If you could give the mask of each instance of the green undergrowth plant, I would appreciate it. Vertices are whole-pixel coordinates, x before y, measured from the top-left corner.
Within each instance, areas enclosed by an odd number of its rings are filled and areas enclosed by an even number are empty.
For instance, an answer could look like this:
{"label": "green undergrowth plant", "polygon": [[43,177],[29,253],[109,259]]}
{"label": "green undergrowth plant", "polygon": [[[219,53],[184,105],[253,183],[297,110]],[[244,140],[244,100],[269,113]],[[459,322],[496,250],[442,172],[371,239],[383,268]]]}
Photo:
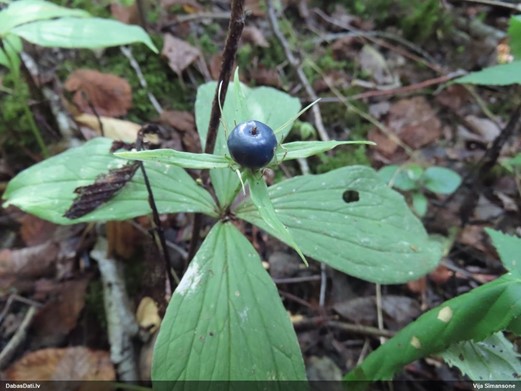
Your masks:
{"label": "green undergrowth plant", "polygon": [[[313,258],[338,270],[369,281],[387,284],[400,283],[418,278],[434,268],[441,257],[441,245],[429,238],[421,223],[411,212],[401,195],[387,186],[372,168],[361,166],[347,166],[319,175],[302,175],[267,186],[261,171],[241,167],[231,159],[227,146],[227,136],[236,124],[254,119],[272,128],[277,139],[275,155],[269,167],[291,159],[304,158],[343,145],[369,143],[362,141],[309,141],[283,142],[293,122],[302,112],[299,100],[270,87],[250,88],[239,82],[237,72],[232,88],[228,90],[222,113],[222,119],[213,153],[189,153],[169,149],[111,152],[112,140],[96,138],[23,171],[10,182],[4,195],[7,205],[14,205],[30,213],[59,224],[128,219],[151,213],[142,172],[134,171],[119,192],[90,212],[71,219],[67,217],[78,193],[87,186],[123,171],[128,172],[138,159],[144,163],[159,213],[197,212],[213,218],[214,223],[171,298],[155,346],[152,369],[154,388],[173,390],[178,380],[306,380],[305,368],[295,333],[272,280],[262,265],[259,255],[238,227],[240,219],[263,229],[297,251],[304,261]],[[210,117],[210,109],[218,83],[210,82],[199,87],[195,104],[196,124],[204,150]],[[186,172],[187,168],[208,170],[213,195]],[[250,383],[247,389],[266,386],[261,383]]]}
{"label": "green undergrowth plant", "polygon": [[518,354],[504,332],[519,336],[521,332],[521,238],[507,235],[488,228],[486,230],[498,252],[501,260],[508,273],[467,293],[447,301],[426,313],[400,331],[392,338],[366,357],[360,365],[346,375],[345,379],[352,382],[349,389],[365,389],[369,382],[392,379],[395,373],[414,360],[431,355],[438,355],[451,365],[458,368],[471,379],[475,381],[517,381],[521,375],[521,365]]}
{"label": "green undergrowth plant", "polygon": [[423,194],[425,190],[438,194],[450,195],[461,185],[461,178],[459,174],[452,170],[444,167],[432,166],[425,169],[417,164],[408,164],[403,166],[393,165],[385,166],[379,170],[378,175],[390,186],[405,192],[410,192],[412,207],[418,216],[422,217],[427,213],[428,203],[427,197]]}
{"label": "green undergrowth plant", "polygon": [[[141,27],[129,25],[113,20],[92,17],[88,12],[82,10],[66,8],[43,0],[20,0],[8,2],[6,7],[0,11],[0,66],[6,67],[10,72],[13,82],[13,94],[18,97],[28,98],[23,93],[25,86],[20,71],[21,60],[20,56],[23,49],[22,40],[44,47],[96,49],[139,42],[144,43],[153,51],[157,53],[157,49],[146,32]],[[48,155],[46,146],[32,115],[27,98],[23,106],[24,116],[44,156]]]}

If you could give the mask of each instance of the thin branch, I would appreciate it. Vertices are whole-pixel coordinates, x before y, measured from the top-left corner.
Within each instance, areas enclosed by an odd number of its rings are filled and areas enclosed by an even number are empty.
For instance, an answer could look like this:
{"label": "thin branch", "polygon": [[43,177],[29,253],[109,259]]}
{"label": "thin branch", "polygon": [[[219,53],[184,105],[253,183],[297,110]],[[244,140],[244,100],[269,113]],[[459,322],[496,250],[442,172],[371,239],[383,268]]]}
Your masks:
{"label": "thin branch", "polygon": [[[176,286],[171,270],[171,262],[165,239],[164,233],[161,227],[161,224],[151,184],[145,169],[144,162],[139,161],[139,166],[143,176],[148,195],[148,201],[152,211],[153,222],[155,226],[155,231],[159,240],[164,259],[167,277],[168,277],[170,292],[173,292],[175,286]],[[151,126],[143,126],[138,133],[136,143],[136,150],[138,151],[143,150],[143,141],[146,133],[155,131],[155,127]]]}
{"label": "thin branch", "polygon": [[149,100],[156,111],[160,114],[164,111],[160,104],[157,100],[155,96],[150,92],[148,88],[148,84],[142,72],[139,64],[132,54],[132,49],[128,46],[122,46],[120,49],[122,53],[126,56],[135,72],[140,84],[142,88],[146,90]]}
{"label": "thin branch", "polygon": [[0,369],[5,368],[7,364],[13,356],[18,348],[20,347],[25,340],[29,328],[34,318],[37,313],[37,308],[31,305],[26,313],[22,322],[15,333],[0,353]]}
{"label": "thin branch", "polygon": [[480,4],[493,6],[496,7],[506,8],[518,11],[521,11],[521,5],[519,4],[513,4],[505,2],[493,0],[458,0],[461,1]]}
{"label": "thin branch", "polygon": [[[515,134],[521,132],[521,105],[518,105],[507,124],[488,149],[480,160],[478,165],[478,169],[470,173],[463,181],[459,189],[467,186],[468,192],[461,206],[460,211],[461,227],[465,226],[469,220],[471,215],[477,204],[479,192],[479,187],[486,176],[496,163],[501,151],[507,140]],[[456,192],[453,192],[449,198],[452,198]]]}
{"label": "thin branch", "polygon": [[[276,15],[272,0],[267,0],[267,8],[269,21],[274,34],[282,46],[289,63],[293,67],[300,82],[303,86],[309,99],[314,102],[318,97],[311,85],[304,72],[302,65],[298,59],[296,58],[291,49],[288,42],[282,33],[279,27],[277,15]],[[330,140],[329,136],[324,126],[321,113],[318,105],[314,105],[311,109],[314,117],[316,127],[321,140],[326,141]]]}
{"label": "thin branch", "polygon": [[139,327],[133,313],[130,308],[130,301],[126,292],[123,271],[120,264],[115,260],[107,256],[108,244],[105,238],[98,236],[96,244],[94,248],[91,252],[91,257],[97,261],[102,280],[105,310],[106,315],[111,354],[111,361],[116,365],[119,378],[124,381],[134,381],[138,380],[138,373],[136,355],[133,340],[138,333]]}

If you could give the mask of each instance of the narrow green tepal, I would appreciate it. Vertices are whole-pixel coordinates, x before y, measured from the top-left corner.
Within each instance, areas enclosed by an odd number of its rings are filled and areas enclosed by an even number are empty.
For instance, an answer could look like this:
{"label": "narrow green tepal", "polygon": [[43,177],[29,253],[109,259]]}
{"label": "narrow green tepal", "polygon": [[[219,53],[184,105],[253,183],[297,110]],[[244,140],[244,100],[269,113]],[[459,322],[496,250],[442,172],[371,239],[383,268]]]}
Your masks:
{"label": "narrow green tepal", "polygon": [[264,381],[277,380],[306,380],[305,370],[298,342],[290,320],[281,302],[274,283],[262,266],[260,258],[250,243],[235,227],[231,222],[219,222],[212,228],[176,290],[168,306],[155,346],[152,367],[152,376],[155,390],[175,390],[177,381],[195,380],[212,381],[250,381],[248,389],[266,388]]}
{"label": "narrow green tepal", "polygon": [[[293,178],[269,187],[269,197],[279,219],[285,225],[303,253],[340,271],[369,281],[381,283],[401,283],[412,280],[424,275],[436,267],[441,258],[441,245],[429,238],[421,222],[412,212],[401,195],[387,186],[379,177],[373,169],[362,166],[352,166],[342,168],[320,175],[306,175]],[[238,217],[258,226],[292,247],[291,243],[264,220],[251,200],[247,199],[234,210]]]}

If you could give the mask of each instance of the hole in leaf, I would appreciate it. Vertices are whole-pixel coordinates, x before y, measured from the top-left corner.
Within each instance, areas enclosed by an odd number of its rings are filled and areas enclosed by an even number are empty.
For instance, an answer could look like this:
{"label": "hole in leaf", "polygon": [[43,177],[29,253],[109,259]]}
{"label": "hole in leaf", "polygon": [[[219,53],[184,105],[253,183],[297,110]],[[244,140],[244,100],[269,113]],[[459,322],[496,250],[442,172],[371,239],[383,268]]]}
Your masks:
{"label": "hole in leaf", "polygon": [[359,201],[360,197],[359,196],[359,192],[354,190],[347,190],[343,193],[342,197],[345,203],[350,203]]}

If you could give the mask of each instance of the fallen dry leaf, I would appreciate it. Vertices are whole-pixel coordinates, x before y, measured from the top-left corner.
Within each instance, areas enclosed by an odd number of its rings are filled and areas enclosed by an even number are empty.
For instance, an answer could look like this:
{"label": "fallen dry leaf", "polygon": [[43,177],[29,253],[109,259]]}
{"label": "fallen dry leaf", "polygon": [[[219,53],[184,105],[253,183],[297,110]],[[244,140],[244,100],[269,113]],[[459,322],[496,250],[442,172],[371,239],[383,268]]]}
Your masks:
{"label": "fallen dry leaf", "polygon": [[199,49],[191,45],[185,41],[175,37],[170,34],[165,34],[164,39],[163,48],[161,54],[167,58],[169,66],[174,72],[180,76],[183,71],[202,55]]}
{"label": "fallen dry leaf", "polygon": [[246,26],[243,30],[242,38],[243,42],[249,43],[260,47],[267,48],[270,46],[268,42],[264,36],[261,30],[254,26]]}
{"label": "fallen dry leaf", "polygon": [[127,6],[117,2],[111,3],[110,8],[112,16],[116,19],[123,23],[130,24],[139,24],[140,20],[138,6],[135,0],[131,5]]}
{"label": "fallen dry leaf", "polygon": [[72,380],[96,380],[111,381],[115,380],[115,371],[108,352],[97,350],[93,350],[83,347],[69,347],[67,348],[51,348],[43,349],[27,353],[20,359],[11,365],[5,372],[5,379],[12,381],[33,381],[37,380],[41,381]]}
{"label": "fallen dry leaf", "polygon": [[457,241],[463,244],[477,249],[486,253],[489,252],[485,245],[485,237],[484,226],[478,225],[466,225],[459,235]]}
{"label": "fallen dry leaf", "polygon": [[[102,136],[115,140],[120,140],[128,143],[132,143],[136,141],[137,134],[141,126],[141,125],[128,121],[107,117],[97,117],[91,114],[82,114],[74,117],[75,121],[82,125],[86,126],[95,131],[98,136],[104,135]],[[101,128],[101,127],[103,127],[103,133]]]}
{"label": "fallen dry leaf", "polygon": [[109,257],[120,257],[124,259],[129,259],[134,253],[139,244],[139,239],[140,235],[136,228],[133,227],[132,224],[126,221],[108,221],[105,228],[106,230],[108,245],[108,251]]}
{"label": "fallen dry leaf", "polygon": [[164,9],[168,8],[175,5],[179,5],[183,7],[183,11],[187,13],[192,13],[199,12],[203,10],[203,7],[195,1],[191,0],[161,0],[161,7]]}
{"label": "fallen dry leaf", "polygon": [[263,2],[260,1],[262,0],[245,0],[244,8],[246,13],[253,15],[251,16],[260,17],[264,17],[265,15],[264,6]]}
{"label": "fallen dry leaf", "polygon": [[22,277],[39,277],[49,272],[56,261],[59,253],[59,244],[48,241],[40,245],[15,250],[5,249],[0,250],[0,277],[7,277],[11,276]]}
{"label": "fallen dry leaf", "polygon": [[151,297],[146,296],[141,299],[136,312],[136,318],[139,326],[153,334],[159,327],[161,323],[161,319],[159,315],[158,307],[155,301]]}
{"label": "fallen dry leaf", "polygon": [[218,54],[214,54],[210,59],[209,64],[209,69],[212,80],[218,80],[221,67],[222,63],[222,56],[219,52]]}
{"label": "fallen dry leaf", "polygon": [[94,70],[85,69],[81,69],[72,73],[67,79],[64,86],[67,91],[74,92],[73,101],[81,112],[113,117],[125,115],[132,104],[132,93],[130,85],[126,80],[115,75],[102,73]]}
{"label": "fallen dry leaf", "polygon": [[394,84],[395,78],[392,74],[383,55],[373,46],[366,44],[363,47],[358,56],[358,61],[362,70],[369,74],[376,83],[381,85]]}
{"label": "fallen dry leaf", "polygon": [[[193,114],[189,112],[183,111],[169,110],[161,113],[160,118],[160,122],[173,128],[179,132],[182,139],[182,143],[186,151],[197,153],[201,151],[201,147],[199,137],[195,125],[195,120]],[[175,149],[175,142],[173,146]]]}
{"label": "fallen dry leaf", "polygon": [[417,149],[429,144],[436,140],[441,136],[442,132],[441,122],[427,100],[422,95],[408,99],[402,99],[395,103],[390,107],[387,121],[387,125],[390,130],[398,136],[398,138],[411,147]]}
{"label": "fallen dry leaf", "polygon": [[276,69],[271,68],[267,68],[261,65],[260,65],[255,69],[254,69],[252,73],[252,77],[256,84],[257,85],[262,85],[271,86],[277,88],[281,88],[282,84],[280,79],[279,74]]}
{"label": "fallen dry leaf", "polygon": [[45,346],[61,344],[66,337],[77,325],[78,319],[84,307],[86,292],[89,282],[89,278],[84,278],[77,280],[64,281],[51,287],[48,293],[50,297],[44,307],[40,309],[33,322],[31,335],[37,340],[38,346]]}
{"label": "fallen dry leaf", "polygon": [[23,214],[19,221],[21,225],[20,229],[20,233],[23,240],[26,245],[31,246],[42,244],[52,238],[57,228],[56,225],[48,221],[40,219],[33,215],[27,214]]}
{"label": "fallen dry leaf", "polygon": [[195,120],[193,114],[189,112],[185,111],[167,110],[169,111],[163,111],[160,115],[160,119],[161,123],[166,124],[182,132],[196,132],[195,124]]}

